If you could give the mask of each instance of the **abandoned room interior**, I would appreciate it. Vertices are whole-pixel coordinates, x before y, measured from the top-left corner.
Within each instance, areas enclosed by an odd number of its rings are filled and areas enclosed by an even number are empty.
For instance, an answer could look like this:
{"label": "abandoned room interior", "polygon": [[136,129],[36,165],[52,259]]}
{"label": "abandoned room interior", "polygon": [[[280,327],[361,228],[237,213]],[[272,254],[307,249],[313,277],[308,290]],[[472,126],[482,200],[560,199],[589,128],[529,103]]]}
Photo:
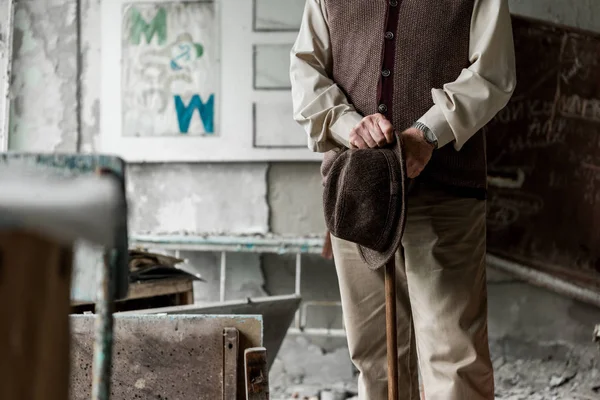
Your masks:
{"label": "abandoned room interior", "polygon": [[[600,400],[600,0],[0,0],[0,387],[0,400],[269,400]],[[463,196],[436,186],[437,176],[475,188],[485,197]],[[457,177],[477,162],[481,179]],[[334,153],[332,164],[322,161]]]}

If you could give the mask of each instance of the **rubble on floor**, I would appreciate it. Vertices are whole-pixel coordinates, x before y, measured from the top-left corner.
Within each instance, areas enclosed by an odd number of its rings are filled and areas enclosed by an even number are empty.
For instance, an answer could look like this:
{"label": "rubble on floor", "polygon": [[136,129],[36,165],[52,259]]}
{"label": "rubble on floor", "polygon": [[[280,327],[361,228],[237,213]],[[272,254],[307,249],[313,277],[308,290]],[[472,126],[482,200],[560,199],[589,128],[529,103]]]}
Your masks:
{"label": "rubble on floor", "polygon": [[496,399],[507,400],[595,400],[600,399],[600,353],[593,346],[587,347],[575,347],[561,343],[530,343],[506,339],[493,342],[490,346],[493,356],[496,386]]}
{"label": "rubble on floor", "polygon": [[[288,335],[284,341],[274,364],[271,369],[269,378],[271,400],[283,400],[294,399],[343,400],[357,394],[355,372],[346,345],[345,338],[311,338],[304,336]],[[328,391],[324,396],[319,397],[322,393]]]}
{"label": "rubble on floor", "polygon": [[[595,346],[574,346],[562,343],[534,343],[506,338],[490,342],[495,374],[497,400],[600,400],[600,353]],[[322,342],[326,340],[289,335],[286,339],[271,370],[271,399],[276,400],[339,400],[356,399],[356,375],[351,363],[344,341],[331,339],[326,343]]]}

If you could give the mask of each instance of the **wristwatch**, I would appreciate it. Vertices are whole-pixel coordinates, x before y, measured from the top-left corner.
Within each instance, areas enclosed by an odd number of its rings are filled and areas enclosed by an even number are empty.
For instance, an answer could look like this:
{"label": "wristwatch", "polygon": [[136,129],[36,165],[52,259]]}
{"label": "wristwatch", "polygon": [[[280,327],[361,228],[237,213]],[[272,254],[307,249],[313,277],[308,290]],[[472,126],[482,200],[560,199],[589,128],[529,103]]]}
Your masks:
{"label": "wristwatch", "polygon": [[426,141],[430,144],[436,149],[438,148],[438,139],[428,126],[420,122],[415,122],[412,127],[420,130],[424,133],[424,137]]}

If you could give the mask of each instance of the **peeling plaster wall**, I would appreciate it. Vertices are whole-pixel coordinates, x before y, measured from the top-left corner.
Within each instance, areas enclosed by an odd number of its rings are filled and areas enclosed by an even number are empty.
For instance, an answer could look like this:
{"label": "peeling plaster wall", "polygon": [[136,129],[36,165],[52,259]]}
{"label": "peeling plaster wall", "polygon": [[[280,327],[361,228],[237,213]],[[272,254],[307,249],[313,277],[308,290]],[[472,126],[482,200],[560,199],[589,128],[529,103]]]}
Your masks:
{"label": "peeling plaster wall", "polygon": [[[99,123],[101,82],[100,75],[100,0],[81,0],[79,19],[75,0],[18,1],[15,19],[15,39],[12,92],[12,110],[10,136],[10,149],[24,151],[72,151],[92,152],[96,150],[100,129]],[[243,234],[267,232],[269,218],[267,200],[267,163],[247,164],[217,164],[131,165],[128,172],[128,194],[131,211],[131,227],[133,232],[162,233],[186,231],[190,232]],[[228,258],[228,292],[231,298],[261,295],[264,280],[258,256],[235,255]],[[213,254],[189,254],[185,255],[192,266],[210,282],[196,285],[196,301],[218,301],[219,259]],[[77,29],[81,32],[79,39],[80,47],[78,52]],[[80,88],[76,85],[78,73],[81,77]]]}
{"label": "peeling plaster wall", "polygon": [[[266,176],[268,164],[264,163],[242,164],[200,164],[155,164],[131,165],[128,174],[128,194],[131,210],[131,231],[138,233],[172,233],[176,232],[245,234],[250,233],[266,233],[269,229],[268,224],[267,185]],[[100,40],[100,0],[82,0],[80,16],[81,32],[81,47],[79,55],[81,62],[81,152],[92,152],[96,150],[100,131],[99,121],[101,80],[99,80],[101,55]]]}
{"label": "peeling plaster wall", "polygon": [[12,5],[9,0],[0,0],[0,151],[6,151],[8,142],[8,111],[9,107],[8,92],[8,78],[12,64],[11,50],[12,46],[12,32],[10,28]]}
{"label": "peeling plaster wall", "polygon": [[100,130],[100,101],[101,79],[99,79],[101,71],[101,45],[98,39],[101,34],[101,26],[99,17],[101,0],[81,0],[80,13],[80,41],[81,45],[78,55],[81,65],[80,75],[81,79],[80,116],[80,151],[90,153],[95,151]]}
{"label": "peeling plaster wall", "polygon": [[275,163],[270,166],[268,177],[269,187],[270,225],[271,231],[278,234],[292,235],[321,234],[325,231],[325,226],[322,209],[322,200],[321,196],[322,186],[320,170],[320,163]]}
{"label": "peeling plaster wall", "polygon": [[[244,234],[249,233],[266,233],[269,229],[268,224],[269,218],[267,200],[267,163],[257,164],[183,164],[131,165],[127,177],[131,217],[131,231],[139,233],[195,232]],[[82,0],[80,17],[81,29],[81,47],[79,56],[81,60],[81,152],[93,152],[98,148],[100,111],[100,71],[101,51],[99,37],[101,32],[99,15],[101,0]],[[267,295],[263,289],[264,281],[259,255],[232,254],[227,259],[228,269],[227,286],[228,300]],[[219,254],[185,252],[181,254],[189,263],[207,282],[195,284],[195,302],[219,301],[220,261]]]}
{"label": "peeling plaster wall", "polygon": [[[80,150],[86,152],[94,151],[99,132],[100,52],[100,23],[99,18],[100,0],[82,0],[78,21],[76,2],[72,0],[18,1],[15,18],[14,74],[12,90],[11,150],[47,150],[72,151],[77,148],[79,128]],[[202,232],[271,232],[294,235],[321,234],[324,229],[320,199],[321,188],[317,163],[273,163],[265,180],[266,164],[252,164],[212,165],[197,164],[185,167],[178,165],[141,166],[128,175],[131,186],[130,195],[134,212],[134,230],[150,231],[156,229],[162,231],[175,230],[178,226],[164,211],[176,208],[180,214],[189,209],[190,219],[180,219],[184,230],[198,229]],[[592,12],[600,6],[593,0],[580,0],[576,2],[566,2],[562,0],[512,0],[512,12],[600,31],[600,12]],[[237,182],[249,187],[256,185],[267,188],[268,194],[261,200],[257,190],[254,197],[242,206],[245,210],[232,216],[228,207],[208,213],[206,200],[183,200],[188,194],[192,197],[204,192],[213,191],[212,204],[221,204],[217,200],[220,194],[229,195],[231,185],[225,180],[239,172],[243,176]],[[160,181],[169,178],[170,193],[159,196],[147,196],[156,179]],[[77,103],[77,67],[79,61],[81,70],[81,95]],[[81,32],[79,54],[77,50],[77,35],[78,27]],[[163,209],[162,213],[150,213],[145,209]],[[79,127],[77,110],[81,110]],[[145,168],[153,173],[144,173]]]}
{"label": "peeling plaster wall", "polygon": [[78,124],[77,77],[77,14],[76,1],[53,0],[51,1],[17,1],[14,20],[13,75],[11,86],[10,144],[11,150],[48,151],[77,151]]}
{"label": "peeling plaster wall", "polygon": [[[73,151],[77,149],[79,129],[81,151],[92,151],[99,132],[99,94],[101,82],[99,78],[100,44],[97,39],[100,33],[99,8],[100,0],[82,0],[79,20],[75,0],[51,0],[47,1],[18,1],[15,16],[14,59],[12,90],[11,149],[35,151]],[[171,194],[166,194],[147,205],[165,208],[182,205],[182,196],[197,194],[199,189],[216,188],[216,192],[229,196],[228,182],[222,178],[240,173],[247,184],[267,185],[268,195],[261,201],[254,199],[243,206],[247,209],[239,214],[257,214],[252,218],[233,218],[221,213],[231,213],[231,208],[209,214],[203,210],[193,210],[196,214],[192,222],[186,221],[186,227],[198,227],[204,232],[243,232],[268,230],[264,217],[269,202],[270,231],[283,234],[321,234],[324,226],[320,213],[320,188],[317,163],[296,164],[273,163],[270,169],[267,182],[263,182],[266,164],[196,165],[186,167],[165,165],[155,166],[142,166],[129,175],[132,186],[130,193],[133,203],[153,186],[153,175],[141,172],[147,168],[170,179]],[[576,2],[566,2],[562,0],[511,0],[512,12],[600,31],[600,4],[594,0],[580,0]],[[152,215],[146,219],[141,217],[145,212],[142,207],[134,204],[137,214],[134,225],[144,230],[175,227],[167,217]],[[81,96],[77,102],[77,79],[79,71],[81,75]],[[79,27],[81,31],[81,50],[77,52]],[[205,203],[200,202],[197,207],[206,207]],[[77,123],[80,109],[81,125]],[[195,208],[194,204],[186,206],[191,210]],[[138,187],[142,192],[139,197],[136,191]]]}
{"label": "peeling plaster wall", "polygon": [[242,166],[235,164],[207,164],[191,165],[187,164],[155,165],[133,165],[129,167],[128,182],[128,194],[131,206],[131,231],[141,233],[171,233],[176,232],[230,234],[268,233],[268,218],[266,176],[267,165],[263,164],[250,164]]}

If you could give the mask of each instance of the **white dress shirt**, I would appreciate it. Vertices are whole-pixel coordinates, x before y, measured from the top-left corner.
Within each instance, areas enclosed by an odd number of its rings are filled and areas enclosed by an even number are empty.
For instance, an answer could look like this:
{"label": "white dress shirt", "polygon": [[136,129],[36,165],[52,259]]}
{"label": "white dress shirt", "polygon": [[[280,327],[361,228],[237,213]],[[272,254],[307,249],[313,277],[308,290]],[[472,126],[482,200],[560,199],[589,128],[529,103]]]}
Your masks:
{"label": "white dress shirt", "polygon": [[[511,19],[507,0],[475,0],[471,23],[469,54],[470,66],[464,69],[455,81],[446,83],[442,88],[432,88],[433,106],[418,120],[430,129],[438,139],[438,148],[452,143],[456,150],[460,150],[467,140],[492,119],[508,102],[516,86],[515,58]],[[363,118],[349,102],[344,93],[331,78],[332,56],[325,0],[307,0],[299,33],[291,53],[290,78],[291,76],[294,119],[306,130],[309,138],[309,148],[316,152],[323,152],[343,146],[349,147],[349,133]]]}

